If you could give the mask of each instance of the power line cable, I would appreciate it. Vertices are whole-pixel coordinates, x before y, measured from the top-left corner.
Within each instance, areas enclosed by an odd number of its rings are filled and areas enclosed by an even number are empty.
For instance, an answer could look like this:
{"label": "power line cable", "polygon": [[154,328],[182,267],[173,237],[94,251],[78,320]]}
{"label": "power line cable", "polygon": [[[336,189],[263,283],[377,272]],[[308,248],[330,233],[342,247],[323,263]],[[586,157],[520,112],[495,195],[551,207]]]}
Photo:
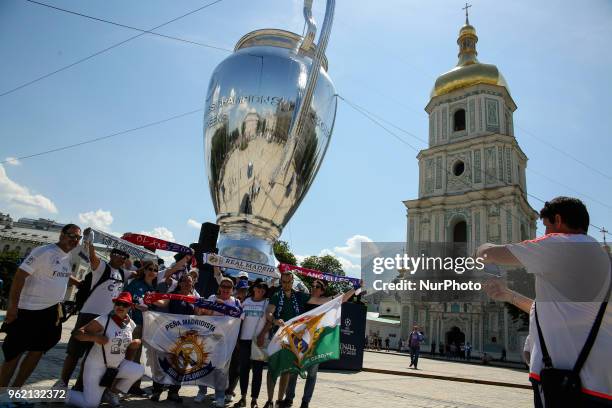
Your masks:
{"label": "power line cable", "polygon": [[103,49],[88,56],[80,59],[63,67],[24,83],[0,94],[0,97],[2,97],[24,88],[47,78],[93,58],[110,50],[118,47],[128,42],[145,35],[151,33],[151,31],[155,30],[195,13],[222,1],[224,0],[216,0],[196,9],[154,27],[146,31]]}
{"label": "power line cable", "polygon": [[[340,95],[336,96],[344,101],[356,111],[361,114],[391,135],[401,142],[417,152],[420,150],[418,149],[406,141],[398,135],[391,131],[374,118],[355,106],[358,106]],[[499,204],[486,197],[482,191],[478,190],[472,190],[479,193],[483,200],[495,205]],[[545,204],[546,201],[539,197],[525,191],[526,195]],[[459,181],[463,183],[466,186],[471,188],[474,187],[465,180],[460,178]],[[507,212],[508,215],[518,221],[521,222],[519,218],[511,212]],[[509,186],[521,186],[509,184],[504,180],[501,180],[497,179],[502,182],[504,187]],[[600,227],[590,223],[589,225],[601,231],[605,226]],[[452,175],[447,169],[443,169],[447,176]],[[483,169],[485,178],[486,179],[488,175],[487,174],[486,169]]]}
{"label": "power line cable", "polygon": [[593,171],[610,180],[612,180],[612,176],[609,175],[595,168],[587,163],[568,153],[564,150],[555,146],[551,143],[537,136],[520,125],[515,126],[525,133],[533,137],[540,142],[548,146],[556,151],[577,162],[588,169]]}
{"label": "power line cable", "polygon": [[70,149],[76,147],[93,143],[112,138],[147,128],[161,124],[203,111],[203,108],[176,115],[160,120],[129,129],[121,131],[111,134],[64,146],[32,154],[14,158],[7,159],[1,162],[0,164],[3,164],[11,162],[15,160],[22,160]]}
{"label": "power line cable", "polygon": [[150,34],[156,36],[181,42],[208,48],[229,52],[233,50],[226,48],[212,45],[178,37],[166,35],[148,30],[146,30],[131,26],[119,23],[113,21],[92,16],[62,8],[44,3],[33,0],[25,0],[25,1],[59,11],[82,17],[96,21],[105,23],[123,28],[125,28],[140,32],[144,34]]}
{"label": "power line cable", "polygon": [[550,177],[540,172],[534,170],[530,168],[527,168],[527,172],[528,171],[548,180],[549,181],[563,187],[589,199],[594,202],[595,202],[612,210],[612,206],[609,205],[591,196],[576,190],[573,188]]}

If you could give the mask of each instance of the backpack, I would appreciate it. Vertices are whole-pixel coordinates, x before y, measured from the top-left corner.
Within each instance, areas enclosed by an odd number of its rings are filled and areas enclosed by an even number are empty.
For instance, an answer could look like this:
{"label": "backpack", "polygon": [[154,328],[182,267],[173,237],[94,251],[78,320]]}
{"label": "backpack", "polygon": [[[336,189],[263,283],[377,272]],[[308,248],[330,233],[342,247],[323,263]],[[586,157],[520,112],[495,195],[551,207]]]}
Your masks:
{"label": "backpack", "polygon": [[[89,272],[81,282],[79,283],[77,292],[75,296],[75,300],[76,310],[80,311],[91,294],[103,283],[111,279],[111,267],[106,263],[105,269],[100,278],[92,288],[93,273]],[[125,281],[125,274],[123,270],[119,267],[119,271],[122,277],[121,283]]]}

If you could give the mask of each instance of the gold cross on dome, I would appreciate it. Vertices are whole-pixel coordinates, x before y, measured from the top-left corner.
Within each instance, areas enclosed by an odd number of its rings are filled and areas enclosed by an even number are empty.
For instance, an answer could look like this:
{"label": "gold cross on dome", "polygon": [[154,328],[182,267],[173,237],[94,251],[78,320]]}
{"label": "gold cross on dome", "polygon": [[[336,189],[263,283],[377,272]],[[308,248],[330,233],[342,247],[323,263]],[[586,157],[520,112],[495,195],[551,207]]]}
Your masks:
{"label": "gold cross on dome", "polygon": [[469,25],[468,15],[468,11],[469,7],[472,7],[472,5],[469,5],[466,1],[465,7],[462,8],[462,10],[465,10],[466,18],[466,25]]}

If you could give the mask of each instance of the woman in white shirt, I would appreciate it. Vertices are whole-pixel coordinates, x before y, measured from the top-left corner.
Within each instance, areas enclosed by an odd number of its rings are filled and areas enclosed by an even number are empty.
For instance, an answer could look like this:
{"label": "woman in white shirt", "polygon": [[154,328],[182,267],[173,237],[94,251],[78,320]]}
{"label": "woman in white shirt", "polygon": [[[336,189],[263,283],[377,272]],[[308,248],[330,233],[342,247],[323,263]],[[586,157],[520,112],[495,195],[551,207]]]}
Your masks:
{"label": "woman in white shirt", "polygon": [[268,287],[266,283],[259,279],[252,285],[252,295],[245,300],[243,304],[242,326],[239,338],[240,386],[241,394],[241,398],[233,407],[246,407],[246,398],[249,380],[249,373],[252,366],[253,376],[251,388],[251,408],[257,408],[257,401],[261,387],[262,381],[262,373],[265,361],[251,360],[252,343],[263,328],[265,324],[265,310],[269,302],[266,296]]}
{"label": "woman in white shirt", "polygon": [[108,391],[108,402],[113,406],[119,406],[118,391],[126,393],[132,384],[142,377],[145,367],[130,360],[134,356],[140,345],[140,340],[134,340],[131,336],[136,325],[127,314],[133,306],[131,293],[123,291],[118,297],[113,299],[114,306],[112,314],[99,316],[86,325],[76,330],[75,337],[80,341],[94,342],[94,345],[87,356],[84,364],[83,391],[69,391],[66,401],[67,404],[85,408],[96,407],[100,404],[105,388],[99,384],[109,368],[114,368],[118,369],[115,379]]}

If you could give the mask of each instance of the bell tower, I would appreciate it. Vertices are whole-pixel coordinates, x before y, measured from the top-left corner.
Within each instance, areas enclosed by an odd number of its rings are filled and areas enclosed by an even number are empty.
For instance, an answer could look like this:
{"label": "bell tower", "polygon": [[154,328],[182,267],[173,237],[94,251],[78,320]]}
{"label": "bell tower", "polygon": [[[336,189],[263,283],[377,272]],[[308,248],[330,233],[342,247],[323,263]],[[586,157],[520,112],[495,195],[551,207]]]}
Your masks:
{"label": "bell tower", "polygon": [[478,39],[475,28],[469,24],[466,7],[466,24],[461,27],[457,40],[459,50],[457,66],[437,78],[425,109],[429,119],[429,146],[417,155],[419,166],[419,195],[417,199],[404,201],[407,211],[407,247],[410,255],[417,255],[431,251],[432,243],[451,244],[455,256],[469,254],[479,245],[485,242],[503,243],[520,241],[535,236],[537,214],[527,202],[525,171],[527,159],[514,136],[513,113],[517,108],[506,81],[496,66],[478,62],[476,46]]}

